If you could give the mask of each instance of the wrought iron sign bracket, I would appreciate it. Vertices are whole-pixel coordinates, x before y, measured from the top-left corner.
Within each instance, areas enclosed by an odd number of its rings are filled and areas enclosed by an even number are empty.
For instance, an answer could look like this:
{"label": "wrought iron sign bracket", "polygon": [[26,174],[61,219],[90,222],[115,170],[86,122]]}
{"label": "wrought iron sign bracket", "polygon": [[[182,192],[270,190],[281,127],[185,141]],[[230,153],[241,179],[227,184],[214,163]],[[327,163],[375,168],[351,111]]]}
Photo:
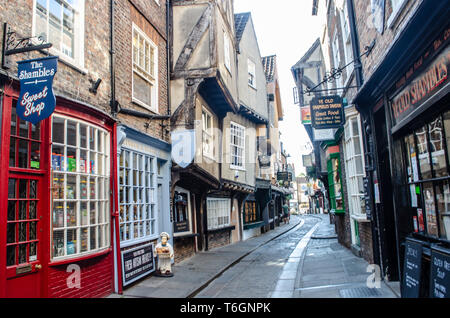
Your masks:
{"label": "wrought iron sign bracket", "polygon": [[[52,43],[46,43],[44,36],[17,38],[18,34],[16,32],[12,31],[10,26],[6,23],[4,23],[3,28],[2,56],[2,68],[7,69],[12,68],[12,63],[9,57],[12,55],[22,53],[46,49],[52,47]],[[35,44],[33,43],[33,38],[41,43]]]}
{"label": "wrought iron sign bracket", "polygon": [[301,93],[304,95],[306,94],[309,96],[314,93],[323,92],[325,91],[344,90],[351,88],[358,88],[358,86],[352,86],[337,88],[333,88],[321,90],[316,89],[327,82],[331,83],[340,78],[342,75],[343,70],[350,66],[351,64],[355,64],[357,66],[361,65],[360,59],[364,56],[368,56],[372,51],[376,43],[374,40],[369,46],[365,47],[365,52],[357,58],[340,68],[334,69],[334,68],[329,72],[327,72],[322,82],[310,89],[308,87],[305,92]]}

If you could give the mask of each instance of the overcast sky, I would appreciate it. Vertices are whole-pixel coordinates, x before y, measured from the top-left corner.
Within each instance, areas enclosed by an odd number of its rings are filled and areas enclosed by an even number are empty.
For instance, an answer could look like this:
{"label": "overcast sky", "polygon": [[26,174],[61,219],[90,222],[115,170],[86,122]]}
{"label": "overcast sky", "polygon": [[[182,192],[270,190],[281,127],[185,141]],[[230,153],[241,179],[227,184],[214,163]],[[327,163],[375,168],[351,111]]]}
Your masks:
{"label": "overcast sky", "polygon": [[234,13],[251,12],[259,45],[261,56],[277,55],[277,59],[282,102],[284,111],[284,121],[280,123],[281,138],[286,150],[291,156],[289,162],[294,163],[297,175],[303,171],[301,155],[311,153],[304,146],[309,142],[309,138],[300,120],[300,111],[299,106],[294,104],[292,89],[296,86],[290,68],[297,63],[321,34],[324,22],[318,17],[312,15],[312,0],[234,0]]}

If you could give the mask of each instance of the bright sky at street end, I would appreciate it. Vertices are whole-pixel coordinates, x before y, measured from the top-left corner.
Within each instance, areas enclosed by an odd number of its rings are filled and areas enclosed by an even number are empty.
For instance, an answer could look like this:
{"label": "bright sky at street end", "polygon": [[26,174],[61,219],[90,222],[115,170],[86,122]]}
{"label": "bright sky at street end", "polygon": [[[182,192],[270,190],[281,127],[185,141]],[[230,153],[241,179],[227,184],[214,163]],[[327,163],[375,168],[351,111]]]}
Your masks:
{"label": "bright sky at street end", "polygon": [[302,154],[307,154],[312,151],[306,149],[306,145],[310,140],[304,128],[301,123],[299,106],[294,104],[293,91],[295,84],[291,71],[291,67],[296,64],[318,38],[322,36],[324,22],[319,16],[312,16],[312,0],[234,0],[234,13],[251,12],[260,50],[262,56],[277,55],[278,68],[282,101],[284,112],[284,120],[280,123],[281,139],[287,152],[291,157],[287,162],[295,164],[295,171],[297,175],[305,170],[302,165]]}

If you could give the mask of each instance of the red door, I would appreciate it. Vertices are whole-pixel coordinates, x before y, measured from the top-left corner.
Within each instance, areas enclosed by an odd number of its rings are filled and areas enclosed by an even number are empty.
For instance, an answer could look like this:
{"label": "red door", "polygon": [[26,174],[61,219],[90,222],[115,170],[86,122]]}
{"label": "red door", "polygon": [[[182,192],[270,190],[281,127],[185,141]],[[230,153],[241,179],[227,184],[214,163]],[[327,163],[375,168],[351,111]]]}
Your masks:
{"label": "red door", "polygon": [[18,118],[15,109],[16,100],[5,95],[3,117],[2,164],[2,189],[8,189],[0,194],[1,210],[6,211],[6,246],[0,246],[6,249],[6,270],[6,281],[4,293],[6,297],[41,297],[44,290],[43,285],[44,281],[43,276],[46,252],[48,254],[48,241],[44,236],[47,231],[48,215],[47,217],[49,190],[46,163],[48,155],[48,147],[44,141],[48,139],[48,125],[46,120],[35,126]]}

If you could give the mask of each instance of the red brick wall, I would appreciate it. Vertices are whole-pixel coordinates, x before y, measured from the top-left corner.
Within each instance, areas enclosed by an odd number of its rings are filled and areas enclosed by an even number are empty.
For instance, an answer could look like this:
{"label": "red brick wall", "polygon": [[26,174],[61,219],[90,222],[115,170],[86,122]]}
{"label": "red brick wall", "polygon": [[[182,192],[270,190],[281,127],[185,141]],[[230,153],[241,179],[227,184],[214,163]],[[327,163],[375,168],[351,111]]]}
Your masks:
{"label": "red brick wall", "polygon": [[[167,55],[166,14],[165,0],[161,0],[159,7],[154,0],[148,1],[138,0],[116,1],[115,21],[116,21],[115,39],[116,51],[115,59],[116,75],[116,99],[120,103],[121,107],[131,109],[150,114],[154,114],[149,110],[132,102],[132,25],[133,23],[147,35],[150,39],[158,48],[158,113],[161,115],[168,115]],[[170,138],[168,131],[168,127],[161,127],[162,121],[143,119],[138,117],[119,114],[118,118],[120,123],[127,125],[156,138],[169,142]],[[168,119],[163,123],[168,125]]]}
{"label": "red brick wall", "polygon": [[48,296],[52,298],[94,298],[107,296],[113,292],[113,254],[112,252],[104,256],[100,256],[92,259],[71,263],[80,266],[81,271],[80,282],[80,289],[74,288],[68,288],[67,284],[67,280],[74,272],[67,272],[67,269],[70,264],[58,266],[50,267],[49,271]]}
{"label": "red brick wall", "polygon": [[[109,0],[99,0],[95,1],[86,1],[85,6],[85,12],[84,55],[84,70],[80,71],[62,62],[58,63],[58,70],[55,76],[53,85],[55,94],[64,96],[84,102],[99,108],[106,112],[110,112],[110,56],[109,52],[110,44],[109,21],[110,19]],[[33,0],[0,0],[0,22],[2,26],[0,29],[0,37],[3,38],[3,23],[6,22],[10,25],[12,31],[17,32],[17,37],[32,36],[33,5]],[[13,55],[11,59],[13,67],[7,71],[13,77],[17,77],[17,61],[47,56],[37,51],[32,52],[24,53]],[[96,94],[89,92],[89,88],[93,85],[91,81],[95,81],[99,78],[103,79]]]}

